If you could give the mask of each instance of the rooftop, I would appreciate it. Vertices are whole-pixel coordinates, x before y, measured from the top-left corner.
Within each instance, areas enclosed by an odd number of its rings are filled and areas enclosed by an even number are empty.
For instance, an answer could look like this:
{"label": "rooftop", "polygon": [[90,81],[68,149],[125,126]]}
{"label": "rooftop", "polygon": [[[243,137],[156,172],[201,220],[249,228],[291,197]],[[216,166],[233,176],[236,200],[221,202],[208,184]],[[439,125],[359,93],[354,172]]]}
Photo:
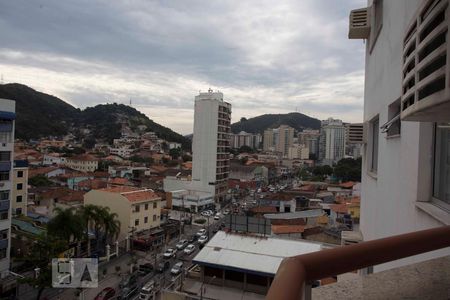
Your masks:
{"label": "rooftop", "polygon": [[281,262],[284,258],[297,255],[318,251],[322,250],[322,245],[305,241],[289,240],[274,238],[267,238],[227,233],[223,231],[218,231],[210,241],[194,258],[192,262],[204,265],[217,266],[221,268],[251,272],[259,274],[272,276],[276,273]]}
{"label": "rooftop", "polygon": [[310,218],[322,216],[325,212],[321,209],[314,209],[310,210],[307,210],[295,212],[288,213],[268,214],[264,215],[265,218],[270,219],[291,219],[306,218]]}
{"label": "rooftop", "polygon": [[115,186],[98,190],[99,191],[100,191],[112,193],[116,193],[120,194],[129,200],[129,202],[137,202],[160,199],[160,198],[153,190],[149,189],[145,189],[128,186]]}

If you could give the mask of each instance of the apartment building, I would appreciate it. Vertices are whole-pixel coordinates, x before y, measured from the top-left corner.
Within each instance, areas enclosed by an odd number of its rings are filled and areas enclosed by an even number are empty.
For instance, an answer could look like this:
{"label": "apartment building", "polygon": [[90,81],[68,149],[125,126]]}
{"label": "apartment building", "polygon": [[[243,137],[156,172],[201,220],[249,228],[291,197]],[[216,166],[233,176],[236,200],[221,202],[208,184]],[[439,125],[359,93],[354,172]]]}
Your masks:
{"label": "apartment building", "polygon": [[9,273],[10,260],[11,228],[11,207],[12,185],[12,164],[14,145],[15,111],[15,101],[0,99],[0,278],[6,277]]}
{"label": "apartment building", "polygon": [[329,118],[327,120],[323,120],[321,124],[320,136],[319,143],[319,160],[324,164],[330,165],[338,161],[344,157],[345,153],[345,134],[346,130],[344,125],[342,121],[337,119]]}
{"label": "apartment building", "polygon": [[13,167],[13,175],[12,196],[11,200],[12,208],[12,215],[27,215],[28,183],[28,172],[29,168],[28,166],[28,162],[23,160],[14,160]]}
{"label": "apartment building", "polygon": [[304,160],[309,159],[309,154],[310,152],[308,148],[304,145],[294,145],[288,148],[288,153],[287,157],[290,159],[300,159]]}
{"label": "apartment building", "polygon": [[346,132],[346,142],[345,155],[348,156],[355,158],[355,159],[361,157],[362,155],[363,137],[364,139],[363,132],[363,127],[364,129],[363,123],[353,123],[349,124],[345,124]]}
{"label": "apartment building", "polygon": [[120,222],[120,229],[119,240],[123,239],[132,232],[137,233],[160,226],[161,198],[153,190],[126,186],[116,186],[97,190],[91,190],[84,195],[84,205],[90,204],[109,207],[111,212],[117,214]]}
{"label": "apartment building", "polygon": [[263,151],[274,151],[282,153],[283,156],[287,156],[289,147],[293,146],[294,138],[294,134],[295,130],[291,127],[286,125],[282,125],[278,128],[265,130],[264,132]]}
{"label": "apartment building", "polygon": [[298,134],[298,143],[306,146],[309,150],[309,154],[313,154],[317,158],[319,154],[319,143],[320,131],[318,130],[312,130],[306,129],[304,130]]}
{"label": "apartment building", "polygon": [[[446,225],[450,224],[450,66],[448,58],[450,51],[449,25],[450,23],[449,0],[385,0],[369,1],[369,7],[353,11],[352,16],[364,17],[358,21],[356,17],[350,19],[349,38],[366,39],[366,53],[364,106],[365,142],[363,152],[361,199],[361,229],[364,241]],[[450,248],[435,251],[374,267],[376,271],[395,267],[441,256],[450,255]]]}
{"label": "apartment building", "polygon": [[244,131],[242,131],[236,134],[231,134],[230,141],[231,148],[238,149],[243,146],[247,146],[252,148],[255,149],[259,149],[262,139],[261,134],[256,134],[248,133]]}
{"label": "apartment building", "polygon": [[87,172],[93,172],[97,170],[98,168],[98,159],[91,155],[87,154],[82,154],[84,155],[80,155],[66,158],[66,162],[65,165],[70,168],[78,171]]}

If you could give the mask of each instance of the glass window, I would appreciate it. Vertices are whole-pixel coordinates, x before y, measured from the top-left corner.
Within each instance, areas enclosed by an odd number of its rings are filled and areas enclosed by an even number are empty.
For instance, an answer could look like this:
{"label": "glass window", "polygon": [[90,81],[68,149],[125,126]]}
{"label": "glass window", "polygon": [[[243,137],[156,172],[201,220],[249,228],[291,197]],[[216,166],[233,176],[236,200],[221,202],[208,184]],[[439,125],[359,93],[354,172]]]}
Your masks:
{"label": "glass window", "polygon": [[445,124],[439,124],[436,126],[435,143],[435,153],[434,176],[434,182],[433,195],[435,199],[439,200],[443,204],[447,206],[450,205],[450,122]]}
{"label": "glass window", "polygon": [[18,171],[17,173],[17,177],[20,178],[24,177],[23,176],[23,171]]}
{"label": "glass window", "polygon": [[8,219],[8,212],[1,212],[0,215],[0,220],[4,220]]}
{"label": "glass window", "polygon": [[156,209],[157,207],[157,202],[153,202],[153,208]]}
{"label": "glass window", "polygon": [[1,151],[0,154],[0,161],[10,161],[10,152],[8,151]]}
{"label": "glass window", "polygon": [[9,192],[7,191],[0,191],[0,200],[8,200],[9,198]]}
{"label": "glass window", "polygon": [[135,226],[138,226],[139,224],[139,219],[136,219],[135,222]]}
{"label": "glass window", "polygon": [[22,202],[22,196],[20,195],[16,197],[16,202],[18,203]]}
{"label": "glass window", "polygon": [[0,172],[0,181],[5,181],[9,180],[9,171],[4,171]]}
{"label": "glass window", "polygon": [[139,212],[140,210],[140,205],[136,205],[135,208],[135,212]]}
{"label": "glass window", "polygon": [[148,223],[148,217],[144,217],[144,223]]}
{"label": "glass window", "polygon": [[153,215],[153,221],[156,221],[157,217],[156,215]]}
{"label": "glass window", "polygon": [[18,183],[17,186],[17,190],[22,190],[23,188],[23,184],[22,183]]}
{"label": "glass window", "polygon": [[378,165],[378,154],[379,126],[379,119],[378,117],[372,121],[371,122],[371,144],[372,142],[371,149],[371,154],[370,171],[376,173],[377,173]]}
{"label": "glass window", "polygon": [[17,208],[16,211],[16,215],[21,215],[22,213],[22,208]]}

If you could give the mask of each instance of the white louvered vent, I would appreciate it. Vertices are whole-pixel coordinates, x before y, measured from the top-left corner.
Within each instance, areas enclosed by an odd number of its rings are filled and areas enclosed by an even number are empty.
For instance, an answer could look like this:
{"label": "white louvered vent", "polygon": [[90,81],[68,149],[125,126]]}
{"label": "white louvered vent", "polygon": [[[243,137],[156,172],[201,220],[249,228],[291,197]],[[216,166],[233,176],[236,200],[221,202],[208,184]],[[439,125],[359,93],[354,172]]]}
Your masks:
{"label": "white louvered vent", "polygon": [[362,8],[360,9],[353,10],[350,12],[349,25],[349,33],[348,35],[349,39],[368,39],[370,32],[370,12],[369,8]]}
{"label": "white louvered vent", "polygon": [[407,29],[403,43],[403,72],[401,107],[401,119],[407,121],[446,121],[450,120],[450,96],[449,77],[450,65],[448,64],[449,48],[449,0],[428,0],[419,9],[412,22]]}

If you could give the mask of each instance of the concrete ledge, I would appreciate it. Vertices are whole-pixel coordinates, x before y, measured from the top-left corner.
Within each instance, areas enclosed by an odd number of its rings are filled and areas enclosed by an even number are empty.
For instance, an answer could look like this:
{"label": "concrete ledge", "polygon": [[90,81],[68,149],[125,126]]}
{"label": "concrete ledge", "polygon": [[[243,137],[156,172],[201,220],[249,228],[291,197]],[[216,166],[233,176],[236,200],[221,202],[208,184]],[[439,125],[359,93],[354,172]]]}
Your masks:
{"label": "concrete ledge", "polygon": [[312,299],[336,300],[339,299],[398,299],[422,299],[445,300],[450,299],[450,256],[435,259],[407,266],[389,270],[365,276],[362,276],[352,280],[348,280],[312,289]]}

